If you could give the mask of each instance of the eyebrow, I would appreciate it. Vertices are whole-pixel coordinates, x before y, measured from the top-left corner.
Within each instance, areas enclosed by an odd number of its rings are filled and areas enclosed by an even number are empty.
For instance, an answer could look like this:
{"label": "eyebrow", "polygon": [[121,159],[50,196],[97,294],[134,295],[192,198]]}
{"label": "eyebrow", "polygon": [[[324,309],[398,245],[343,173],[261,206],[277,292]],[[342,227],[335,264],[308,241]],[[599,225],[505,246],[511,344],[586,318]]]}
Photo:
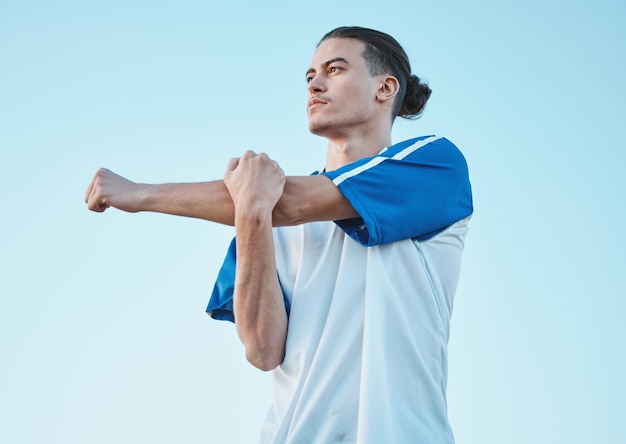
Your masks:
{"label": "eyebrow", "polygon": [[[324,68],[326,68],[330,65],[336,62],[340,62],[350,65],[349,61],[342,57],[336,57],[327,61],[323,64]],[[314,68],[310,68],[306,71],[306,75],[316,72]]]}

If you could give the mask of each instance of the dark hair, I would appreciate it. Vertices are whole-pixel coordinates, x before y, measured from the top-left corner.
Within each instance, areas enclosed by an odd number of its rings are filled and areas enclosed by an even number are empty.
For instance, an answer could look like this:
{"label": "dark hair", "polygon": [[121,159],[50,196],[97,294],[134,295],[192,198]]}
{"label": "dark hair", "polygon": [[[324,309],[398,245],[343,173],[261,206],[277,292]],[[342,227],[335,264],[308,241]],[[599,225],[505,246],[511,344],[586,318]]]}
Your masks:
{"label": "dark hair", "polygon": [[363,55],[371,75],[375,76],[389,73],[399,81],[399,93],[394,102],[393,117],[398,116],[409,119],[419,117],[423,110],[431,94],[431,89],[416,76],[411,74],[411,69],[407,54],[399,43],[391,36],[382,32],[366,28],[352,26],[354,27],[339,27],[327,33],[317,45],[330,38],[352,38],[362,41],[367,45]]}

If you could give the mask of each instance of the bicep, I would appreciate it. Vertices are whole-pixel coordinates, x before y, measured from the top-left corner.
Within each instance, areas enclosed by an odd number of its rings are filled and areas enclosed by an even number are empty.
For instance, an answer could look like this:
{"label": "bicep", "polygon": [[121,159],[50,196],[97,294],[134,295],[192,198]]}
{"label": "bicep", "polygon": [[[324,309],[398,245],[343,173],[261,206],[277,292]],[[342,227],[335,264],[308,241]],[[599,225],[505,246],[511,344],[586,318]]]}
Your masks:
{"label": "bicep", "polygon": [[314,175],[312,176],[288,176],[286,182],[282,196],[274,210],[273,221],[273,226],[284,226],[295,225],[315,221],[332,221],[352,218],[360,216],[339,189],[335,185],[330,178],[323,175]]}

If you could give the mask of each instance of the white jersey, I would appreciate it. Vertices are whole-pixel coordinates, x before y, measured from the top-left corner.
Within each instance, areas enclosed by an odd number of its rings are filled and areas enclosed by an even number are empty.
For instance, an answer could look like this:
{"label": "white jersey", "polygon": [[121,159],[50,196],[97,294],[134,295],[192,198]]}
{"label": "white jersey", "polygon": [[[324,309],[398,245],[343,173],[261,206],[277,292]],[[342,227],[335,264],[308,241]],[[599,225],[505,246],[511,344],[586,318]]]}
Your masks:
{"label": "white jersey", "polygon": [[[410,140],[393,146],[379,154],[325,174],[339,187],[361,217],[347,221],[310,223],[295,227],[274,228],[277,270],[289,316],[285,360],[273,373],[273,402],[261,433],[262,443],[454,443],[448,420],[446,404],[447,348],[450,319],[468,220],[472,211],[471,194],[465,161],[459,151],[448,140],[432,136]],[[225,278],[235,267],[226,261],[207,311],[216,318],[227,318],[232,305],[224,291],[232,288],[232,276]]]}

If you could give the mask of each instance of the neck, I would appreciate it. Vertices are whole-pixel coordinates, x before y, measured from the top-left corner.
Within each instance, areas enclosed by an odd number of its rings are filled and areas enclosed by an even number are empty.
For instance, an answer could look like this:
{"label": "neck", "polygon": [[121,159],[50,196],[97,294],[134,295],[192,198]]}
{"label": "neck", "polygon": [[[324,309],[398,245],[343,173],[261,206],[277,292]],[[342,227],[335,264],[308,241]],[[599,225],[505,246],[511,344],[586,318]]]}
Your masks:
{"label": "neck", "polygon": [[382,149],[391,145],[391,135],[390,131],[384,131],[377,134],[366,133],[366,134],[348,135],[350,136],[328,138],[328,143],[326,161],[326,170],[331,171],[358,160],[365,157],[370,157],[379,153]]}

